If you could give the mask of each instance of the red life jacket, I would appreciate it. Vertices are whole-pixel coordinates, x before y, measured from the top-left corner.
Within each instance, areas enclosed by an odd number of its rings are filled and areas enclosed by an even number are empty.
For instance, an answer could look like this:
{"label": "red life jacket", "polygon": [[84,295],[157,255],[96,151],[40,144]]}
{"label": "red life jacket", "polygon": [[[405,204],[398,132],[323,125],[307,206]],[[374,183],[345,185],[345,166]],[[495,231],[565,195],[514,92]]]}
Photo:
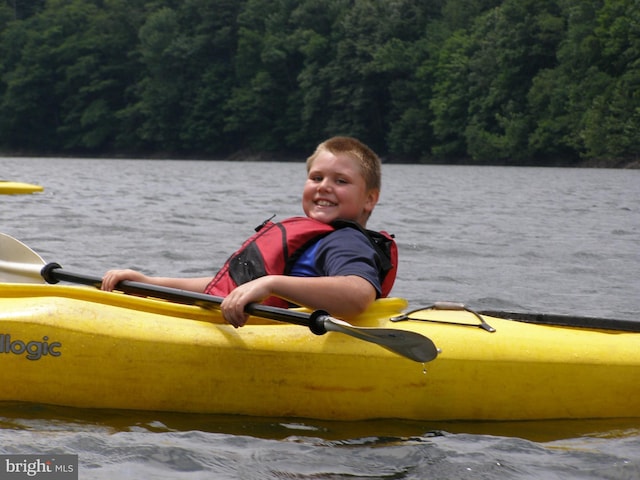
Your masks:
{"label": "red life jacket", "polygon": [[[205,293],[218,296],[225,296],[237,286],[266,275],[289,274],[295,262],[303,252],[307,248],[321,238],[338,229],[347,227],[356,228],[365,234],[378,254],[381,263],[379,266],[384,275],[381,285],[381,297],[386,297],[391,290],[397,273],[398,255],[397,246],[392,236],[386,232],[377,232],[365,229],[355,222],[340,220],[329,225],[307,217],[293,217],[279,222],[266,221],[256,228],[257,233],[245,241],[241,247],[226,262],[205,289]],[[271,296],[261,303],[285,308],[290,305],[285,300]]]}

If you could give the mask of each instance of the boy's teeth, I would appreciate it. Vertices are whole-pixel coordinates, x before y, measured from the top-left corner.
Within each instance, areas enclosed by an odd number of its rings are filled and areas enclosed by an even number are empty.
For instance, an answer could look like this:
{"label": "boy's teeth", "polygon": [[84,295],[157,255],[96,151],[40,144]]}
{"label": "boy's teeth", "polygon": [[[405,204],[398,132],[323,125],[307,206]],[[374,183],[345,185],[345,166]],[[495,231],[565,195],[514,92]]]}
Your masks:
{"label": "boy's teeth", "polygon": [[321,206],[333,206],[334,204],[334,203],[326,201],[318,201],[317,204]]}

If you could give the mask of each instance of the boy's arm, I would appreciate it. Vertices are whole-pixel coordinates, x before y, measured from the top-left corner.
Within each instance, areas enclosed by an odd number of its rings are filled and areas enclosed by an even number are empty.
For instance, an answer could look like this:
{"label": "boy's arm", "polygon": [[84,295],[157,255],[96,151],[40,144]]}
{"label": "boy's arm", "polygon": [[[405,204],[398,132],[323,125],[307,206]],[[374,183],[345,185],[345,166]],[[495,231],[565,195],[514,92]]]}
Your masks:
{"label": "boy's arm", "polygon": [[174,288],[202,293],[211,280],[211,277],[193,278],[154,277],[145,275],[140,272],[129,269],[123,269],[121,270],[111,270],[105,273],[103,277],[101,286],[102,290],[110,291],[114,289],[119,282],[125,280],[146,283],[158,286]]}
{"label": "boy's arm", "polygon": [[339,276],[299,277],[280,275],[269,275],[238,286],[226,297],[221,306],[222,313],[227,321],[236,327],[241,326],[246,322],[247,316],[244,312],[245,306],[252,302],[259,302],[272,295],[278,296],[298,305],[302,305],[314,310],[318,309],[327,310],[330,314],[340,317],[351,317],[363,312],[376,298],[377,292],[370,282],[356,275]]}

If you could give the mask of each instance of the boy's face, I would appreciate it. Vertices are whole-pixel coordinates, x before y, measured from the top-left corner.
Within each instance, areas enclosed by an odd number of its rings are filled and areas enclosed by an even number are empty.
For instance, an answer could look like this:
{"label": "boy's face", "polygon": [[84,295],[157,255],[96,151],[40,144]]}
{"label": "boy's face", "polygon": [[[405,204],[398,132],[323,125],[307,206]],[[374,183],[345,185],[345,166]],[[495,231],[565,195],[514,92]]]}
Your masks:
{"label": "boy's face", "polygon": [[305,214],[309,217],[325,223],[329,223],[337,219],[343,219],[355,221],[364,227],[369,216],[377,202],[379,194],[377,190],[367,190],[366,184],[357,161],[346,155],[342,154],[335,155],[328,151],[322,151],[316,158],[310,168],[303,192],[302,206]]}

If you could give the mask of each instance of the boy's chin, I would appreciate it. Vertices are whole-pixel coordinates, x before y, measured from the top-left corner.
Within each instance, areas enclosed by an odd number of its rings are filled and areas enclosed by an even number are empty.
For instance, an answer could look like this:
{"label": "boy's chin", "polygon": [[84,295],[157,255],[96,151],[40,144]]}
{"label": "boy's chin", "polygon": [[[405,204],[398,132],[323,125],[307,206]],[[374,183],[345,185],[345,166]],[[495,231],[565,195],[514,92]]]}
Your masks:
{"label": "boy's chin", "polygon": [[338,219],[339,218],[335,215],[330,215],[320,212],[321,213],[314,212],[310,212],[309,217],[315,220],[323,223],[328,224]]}

